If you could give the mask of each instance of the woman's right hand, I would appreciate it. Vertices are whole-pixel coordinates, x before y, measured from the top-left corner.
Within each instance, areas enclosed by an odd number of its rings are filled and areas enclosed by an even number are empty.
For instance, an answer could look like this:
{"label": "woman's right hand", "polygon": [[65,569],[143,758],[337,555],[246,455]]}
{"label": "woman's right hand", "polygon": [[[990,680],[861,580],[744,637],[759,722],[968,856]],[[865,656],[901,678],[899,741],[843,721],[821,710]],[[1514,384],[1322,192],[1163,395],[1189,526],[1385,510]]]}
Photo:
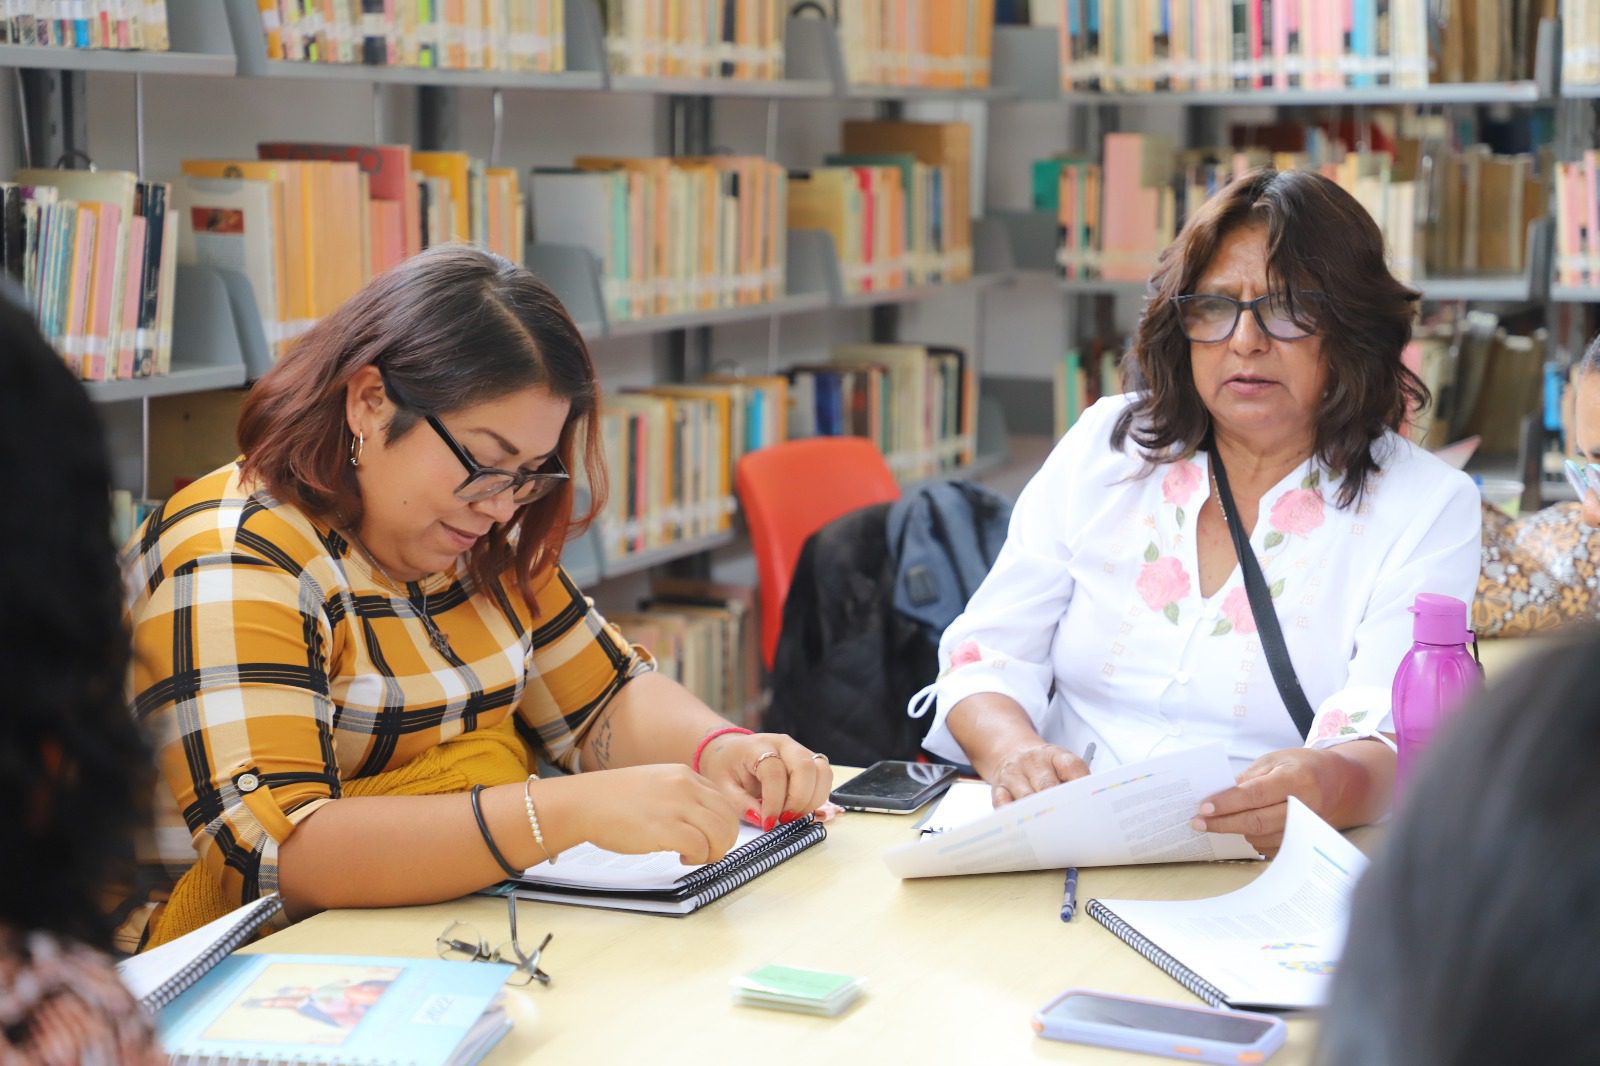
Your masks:
{"label": "woman's right hand", "polygon": [[[548,782],[558,786],[560,817],[569,818],[579,837],[609,851],[632,854],[660,851],[675,851],[687,866],[719,861],[735,845],[740,817],[732,799],[687,766],[680,764],[651,764],[591,772]],[[544,806],[536,794],[541,820],[545,821]]]}
{"label": "woman's right hand", "polygon": [[993,805],[998,807],[1058,784],[1088,775],[1089,768],[1079,756],[1064,748],[1040,741],[1013,750],[1000,761],[990,776]]}

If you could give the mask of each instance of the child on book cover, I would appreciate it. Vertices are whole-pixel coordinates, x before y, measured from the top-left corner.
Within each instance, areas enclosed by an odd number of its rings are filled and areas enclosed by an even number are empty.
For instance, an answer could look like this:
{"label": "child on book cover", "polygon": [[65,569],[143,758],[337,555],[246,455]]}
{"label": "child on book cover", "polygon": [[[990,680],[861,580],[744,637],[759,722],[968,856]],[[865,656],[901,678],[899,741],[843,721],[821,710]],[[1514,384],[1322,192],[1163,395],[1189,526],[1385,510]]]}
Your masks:
{"label": "child on book cover", "polygon": [[238,998],[205,1030],[204,1039],[252,1042],[299,1043],[333,1046],[342,1044],[403,971],[399,968],[340,964],[274,963],[266,966]]}

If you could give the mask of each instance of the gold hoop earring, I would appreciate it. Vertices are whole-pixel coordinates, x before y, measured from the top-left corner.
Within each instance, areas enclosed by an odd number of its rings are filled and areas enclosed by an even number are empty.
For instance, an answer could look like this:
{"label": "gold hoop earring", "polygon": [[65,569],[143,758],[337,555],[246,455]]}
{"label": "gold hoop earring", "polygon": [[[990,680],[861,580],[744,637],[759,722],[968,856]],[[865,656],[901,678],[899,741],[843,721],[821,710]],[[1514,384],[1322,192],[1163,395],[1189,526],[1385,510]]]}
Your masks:
{"label": "gold hoop earring", "polygon": [[364,449],[364,433],[358,433],[351,438],[349,460],[352,467],[359,467],[359,459]]}

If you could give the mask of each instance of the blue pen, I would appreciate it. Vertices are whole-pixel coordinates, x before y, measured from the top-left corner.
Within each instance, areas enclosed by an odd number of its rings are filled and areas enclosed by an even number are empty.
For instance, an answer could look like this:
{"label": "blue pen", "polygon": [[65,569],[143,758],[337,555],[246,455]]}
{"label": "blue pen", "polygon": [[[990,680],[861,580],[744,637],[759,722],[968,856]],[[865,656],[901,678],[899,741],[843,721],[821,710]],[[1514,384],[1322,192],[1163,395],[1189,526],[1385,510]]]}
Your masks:
{"label": "blue pen", "polygon": [[[1079,875],[1078,867],[1070,867],[1066,870],[1063,899],[1060,912],[1060,921],[1065,922],[1070,922],[1074,916],[1076,905],[1077,884]],[[1091,765],[1096,749],[1096,743],[1091,741],[1084,752],[1083,759],[1086,766]]]}

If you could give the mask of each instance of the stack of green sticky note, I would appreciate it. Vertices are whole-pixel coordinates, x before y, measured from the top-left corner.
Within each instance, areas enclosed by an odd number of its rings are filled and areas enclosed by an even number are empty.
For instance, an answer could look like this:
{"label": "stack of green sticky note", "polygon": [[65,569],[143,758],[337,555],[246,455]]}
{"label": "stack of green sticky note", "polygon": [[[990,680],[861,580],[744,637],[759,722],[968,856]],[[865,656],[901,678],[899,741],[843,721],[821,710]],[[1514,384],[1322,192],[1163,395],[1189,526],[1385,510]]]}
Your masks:
{"label": "stack of green sticky note", "polygon": [[862,979],[840,974],[775,965],[768,965],[737,978],[732,983],[736,1001],[745,1005],[827,1016],[837,1015],[859,998],[864,983]]}

